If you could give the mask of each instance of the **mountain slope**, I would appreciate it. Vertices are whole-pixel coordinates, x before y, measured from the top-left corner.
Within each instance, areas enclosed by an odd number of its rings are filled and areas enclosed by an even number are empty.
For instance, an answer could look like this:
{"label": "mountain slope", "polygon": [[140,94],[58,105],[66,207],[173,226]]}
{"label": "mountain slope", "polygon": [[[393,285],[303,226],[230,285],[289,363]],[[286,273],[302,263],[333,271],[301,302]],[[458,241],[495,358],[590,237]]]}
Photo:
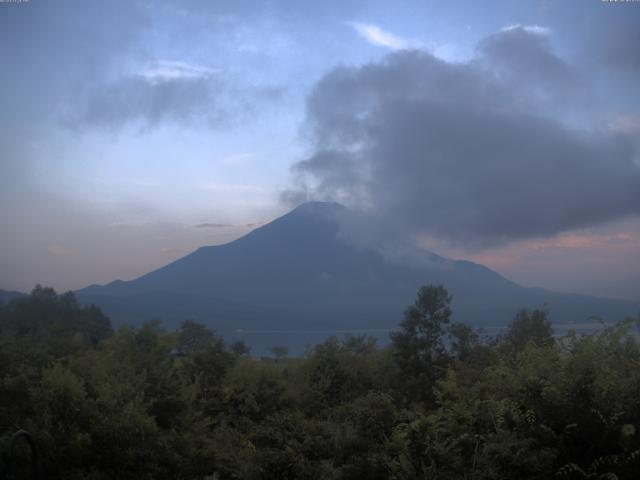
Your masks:
{"label": "mountain slope", "polygon": [[11,300],[25,296],[25,294],[20,292],[1,290],[0,288],[0,304],[2,304],[10,302]]}
{"label": "mountain slope", "polygon": [[172,263],[132,281],[117,281],[105,286],[91,286],[77,292],[81,301],[97,303],[117,321],[141,321],[155,316],[173,323],[189,317],[204,321],[219,329],[234,328],[340,328],[391,327],[397,325],[404,309],[413,299],[419,286],[430,283],[444,284],[454,295],[454,310],[458,319],[477,324],[505,324],[518,308],[550,305],[555,321],[582,321],[591,314],[616,319],[637,312],[637,306],[629,302],[559,294],[538,289],[523,288],[485,267],[471,262],[450,260],[427,252],[398,255],[392,260],[373,250],[355,247],[340,237],[340,221],[349,221],[349,212],[339,204],[310,202],[237,240],[224,245],[203,247]]}

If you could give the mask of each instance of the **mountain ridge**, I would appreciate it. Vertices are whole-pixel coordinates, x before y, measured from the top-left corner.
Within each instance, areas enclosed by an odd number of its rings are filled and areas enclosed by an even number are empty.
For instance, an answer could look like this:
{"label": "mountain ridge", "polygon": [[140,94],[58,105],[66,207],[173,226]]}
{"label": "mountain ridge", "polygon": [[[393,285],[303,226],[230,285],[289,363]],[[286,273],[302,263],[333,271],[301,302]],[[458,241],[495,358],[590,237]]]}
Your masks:
{"label": "mountain ridge", "polygon": [[26,296],[28,294],[22,293],[24,292],[12,291],[0,289],[0,304],[8,303],[12,300]]}
{"label": "mountain ridge", "polygon": [[[96,303],[118,322],[159,317],[172,324],[189,317],[223,329],[299,327],[337,326],[349,328],[396,326],[404,309],[412,302],[419,287],[431,283],[443,284],[453,293],[454,318],[478,325],[506,324],[520,308],[550,306],[553,320],[560,322],[581,321],[592,315],[617,320],[637,312],[637,305],[631,302],[557,293],[542,289],[523,287],[481,264],[442,257],[430,252],[409,252],[421,260],[414,263],[405,260],[395,263],[378,251],[350,244],[340,237],[340,223],[350,211],[336,203],[311,202],[307,203],[227,244],[201,247],[186,256],[130,281],[117,280],[103,286],[90,286],[76,292],[81,301]],[[137,307],[127,309],[127,300]]]}

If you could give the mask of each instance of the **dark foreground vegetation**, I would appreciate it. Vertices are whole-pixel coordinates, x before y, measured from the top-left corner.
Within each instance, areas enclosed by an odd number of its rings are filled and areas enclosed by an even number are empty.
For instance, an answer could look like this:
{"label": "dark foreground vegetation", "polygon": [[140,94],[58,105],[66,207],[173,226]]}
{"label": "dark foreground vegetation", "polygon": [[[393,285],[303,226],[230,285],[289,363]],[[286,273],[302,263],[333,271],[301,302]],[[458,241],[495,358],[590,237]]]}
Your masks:
{"label": "dark foreground vegetation", "polygon": [[21,428],[29,431],[37,448],[42,479],[524,479],[577,478],[640,479],[640,346],[636,338],[638,319],[629,319],[594,334],[554,338],[545,311],[520,312],[506,331],[495,338],[482,337],[464,324],[450,324],[450,297],[442,286],[421,288],[414,306],[409,307],[390,345],[382,350],[368,337],[331,338],[312,349],[305,358],[287,359],[285,349],[274,349],[275,358],[252,358],[242,343],[230,344],[202,325],[188,321],[176,332],[166,332],[158,322],[113,331],[109,321],[98,309],[79,306],[72,294],[57,295],[53,290],[37,287],[30,296],[0,307],[0,472],[10,467],[11,475],[27,474],[31,467],[25,441],[8,454],[11,435]]}

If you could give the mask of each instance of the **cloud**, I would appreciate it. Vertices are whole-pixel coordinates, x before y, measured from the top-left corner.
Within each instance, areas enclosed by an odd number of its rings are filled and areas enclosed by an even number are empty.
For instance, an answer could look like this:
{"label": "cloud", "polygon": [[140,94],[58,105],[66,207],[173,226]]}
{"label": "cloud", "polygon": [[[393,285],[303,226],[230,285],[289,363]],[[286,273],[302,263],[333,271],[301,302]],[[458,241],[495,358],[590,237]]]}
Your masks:
{"label": "cloud", "polygon": [[637,301],[640,297],[640,277],[637,260],[640,256],[640,224],[632,219],[597,226],[560,234],[548,238],[524,240],[496,248],[479,251],[470,251],[462,249],[448,249],[446,245],[428,242],[424,248],[443,248],[447,255],[470,260],[498,270],[509,278],[525,286],[549,288],[553,290],[627,299]]}
{"label": "cloud", "polygon": [[507,32],[521,29],[522,30],[528,33],[544,36],[550,34],[551,30],[547,27],[536,25],[511,24],[502,28],[501,32]]}
{"label": "cloud", "polygon": [[118,129],[131,125],[146,129],[165,124],[181,126],[196,126],[201,125],[217,128],[232,126],[259,108],[264,109],[282,99],[285,91],[282,87],[271,85],[252,85],[235,79],[229,74],[213,68],[176,61],[158,61],[132,74],[122,76],[108,83],[97,83],[68,107],[62,115],[65,125],[77,129],[97,128]]}
{"label": "cloud", "polygon": [[62,104],[71,103],[88,84],[103,83],[103,79],[134,49],[140,49],[140,43],[150,25],[149,11],[141,3],[122,0],[103,2],[89,1],[80,6],[75,1],[61,0],[54,2],[32,2],[18,8],[3,8],[0,17],[0,57],[3,67],[2,89],[0,93],[4,107],[0,117],[8,116],[15,122],[25,118],[29,123],[43,121]]}
{"label": "cloud", "polygon": [[211,228],[215,229],[224,228],[230,228],[234,226],[230,224],[212,223],[203,223],[195,225],[195,228]]}
{"label": "cloud", "polygon": [[518,98],[520,102],[525,102],[528,108],[542,110],[542,113],[560,104],[564,107],[569,102],[580,99],[588,79],[582,78],[582,73],[557,55],[553,50],[550,37],[545,33],[544,27],[534,26],[513,25],[483,39],[477,44],[475,60],[478,66],[483,67],[487,76],[496,76],[501,83],[510,85],[502,85],[503,90],[508,88],[508,94]]}
{"label": "cloud", "polygon": [[196,80],[209,78],[220,72],[219,70],[199,65],[193,65],[186,62],[178,61],[159,60],[142,70],[137,74],[152,84],[182,80]]}
{"label": "cloud", "polygon": [[634,135],[640,138],[640,115],[621,115],[613,120],[610,126],[612,131],[627,134]]}
{"label": "cloud", "polygon": [[67,253],[67,249],[64,247],[60,245],[50,245],[46,247],[46,251],[51,254],[54,255],[63,255]]}
{"label": "cloud", "polygon": [[631,233],[623,232],[612,234],[589,234],[568,232],[570,233],[564,233],[552,238],[532,241],[531,248],[535,249],[556,248],[578,249],[593,248],[600,248],[610,244],[619,244],[637,241]]}
{"label": "cloud", "polygon": [[450,43],[426,42],[416,39],[407,39],[389,32],[374,24],[358,22],[347,22],[360,36],[372,45],[383,47],[394,51],[412,49],[427,50],[437,57],[449,60],[458,60],[459,56],[457,49]]}
{"label": "cloud", "polygon": [[349,25],[363,38],[373,45],[384,47],[394,50],[398,50],[410,48],[411,43],[405,39],[395,35],[382,29],[378,26],[370,23],[350,22]]}
{"label": "cloud", "polygon": [[126,76],[106,85],[100,85],[88,92],[73,108],[64,115],[67,124],[77,128],[99,127],[116,128],[131,124],[149,127],[162,123],[186,124],[201,120],[213,124],[220,124],[225,120],[227,115],[224,107],[220,105],[221,92],[224,87],[223,82],[210,78],[210,75],[183,68],[179,69],[175,67],[149,70],[139,74]]}
{"label": "cloud", "polygon": [[245,227],[248,228],[256,228],[260,226],[264,225],[269,222],[267,221],[258,221],[254,222],[245,224]]}
{"label": "cloud", "polygon": [[370,226],[357,225],[355,234],[408,236],[426,233],[466,246],[485,247],[528,238],[545,236],[640,214],[640,169],[633,163],[637,151],[631,136],[592,126],[577,129],[568,119],[581,114],[581,97],[566,98],[569,91],[580,90],[581,76],[572,66],[555,54],[547,36],[519,25],[480,41],[474,58],[466,63],[449,63],[423,51],[403,51],[390,54],[381,61],[358,67],[339,67],[322,77],[308,98],[306,127],[310,135],[313,153],[293,166],[294,187],[282,194],[285,200],[293,203],[308,199],[339,200],[362,212]]}
{"label": "cloud", "polygon": [[[54,2],[31,2],[23,8],[3,8],[0,17],[0,61],[4,67],[2,81],[0,123],[24,124],[45,123],[48,131],[60,123],[75,130],[102,129],[118,130],[132,125],[146,129],[169,123],[180,126],[202,126],[219,128],[233,126],[282,100],[287,89],[244,69],[235,49],[240,40],[238,36],[246,23],[223,21],[229,15],[215,14],[221,7],[198,1],[186,7],[182,14],[168,2],[155,2],[116,0],[105,2],[89,0],[81,6],[70,0],[61,0]],[[211,65],[209,51],[215,51],[215,61],[225,66],[224,71]],[[233,5],[247,11],[249,6]],[[193,46],[209,45],[203,50]],[[201,60],[206,54],[209,61]]]}
{"label": "cloud", "polygon": [[637,76],[640,72],[640,18],[635,11],[633,15],[629,15],[625,18],[606,18],[592,26],[593,33],[585,43],[588,47],[585,56],[591,61],[591,65],[604,66],[614,71],[619,71],[625,73],[632,73]]}

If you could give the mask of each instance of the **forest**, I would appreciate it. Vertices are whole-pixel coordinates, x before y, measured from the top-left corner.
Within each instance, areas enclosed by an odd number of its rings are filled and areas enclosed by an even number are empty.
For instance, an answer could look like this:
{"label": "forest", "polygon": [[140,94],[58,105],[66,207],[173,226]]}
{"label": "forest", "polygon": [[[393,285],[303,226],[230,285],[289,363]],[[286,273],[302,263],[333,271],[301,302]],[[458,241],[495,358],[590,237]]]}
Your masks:
{"label": "forest", "polygon": [[205,325],[187,319],[177,331],[168,331],[157,321],[114,329],[109,319],[96,307],[79,305],[72,293],[58,294],[51,288],[37,286],[30,295],[0,306],[0,478],[97,479],[633,479],[640,478],[640,318],[628,318],[588,334],[572,331],[561,337],[553,335],[552,313],[543,309],[518,312],[501,334],[490,336],[463,323],[450,322],[455,303],[444,286],[426,285],[417,292],[415,303],[398,314],[398,325],[386,347],[367,336],[331,337],[299,358],[288,358],[286,349],[274,346],[272,357],[255,357],[242,342],[229,343]]}

